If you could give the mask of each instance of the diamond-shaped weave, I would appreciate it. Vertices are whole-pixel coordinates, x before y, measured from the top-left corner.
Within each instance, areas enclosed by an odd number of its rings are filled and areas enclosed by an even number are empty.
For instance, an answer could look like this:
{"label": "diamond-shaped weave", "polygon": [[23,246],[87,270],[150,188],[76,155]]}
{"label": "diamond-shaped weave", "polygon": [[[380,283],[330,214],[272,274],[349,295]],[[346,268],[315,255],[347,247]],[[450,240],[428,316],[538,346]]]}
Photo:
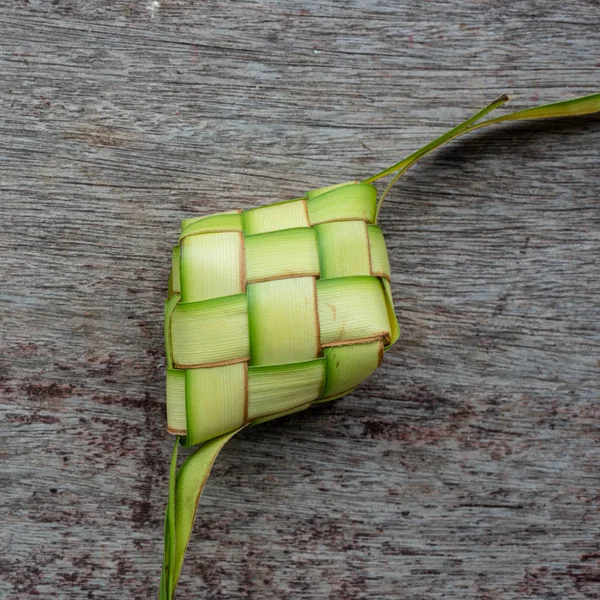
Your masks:
{"label": "diamond-shaped weave", "polygon": [[185,445],[194,445],[253,422],[260,422],[307,408],[313,403],[331,400],[349,392],[380,365],[384,350],[396,341],[399,333],[390,290],[390,268],[382,232],[375,224],[376,190],[371,184],[349,183],[309,192],[302,198],[246,210],[184,220],[178,246],[174,248],[168,300],[165,311],[165,334],[168,368],[167,373],[168,431],[186,436]]}

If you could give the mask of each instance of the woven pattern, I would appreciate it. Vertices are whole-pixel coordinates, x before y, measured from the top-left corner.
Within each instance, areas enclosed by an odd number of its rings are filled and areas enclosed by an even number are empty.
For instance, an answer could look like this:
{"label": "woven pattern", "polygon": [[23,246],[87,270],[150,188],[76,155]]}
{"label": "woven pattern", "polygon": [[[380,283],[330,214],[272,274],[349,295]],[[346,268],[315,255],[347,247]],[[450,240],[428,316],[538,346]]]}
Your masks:
{"label": "woven pattern", "polygon": [[382,231],[375,225],[376,189],[370,184],[349,183],[309,192],[305,197],[248,210],[224,213],[183,221],[179,245],[174,248],[168,300],[165,307],[165,336],[168,367],[167,371],[168,431],[185,436],[185,445],[194,445],[235,429],[249,422],[256,423],[304,409],[316,402],[328,401],[348,393],[380,365],[384,350],[396,341],[399,332],[390,291],[390,269]]}

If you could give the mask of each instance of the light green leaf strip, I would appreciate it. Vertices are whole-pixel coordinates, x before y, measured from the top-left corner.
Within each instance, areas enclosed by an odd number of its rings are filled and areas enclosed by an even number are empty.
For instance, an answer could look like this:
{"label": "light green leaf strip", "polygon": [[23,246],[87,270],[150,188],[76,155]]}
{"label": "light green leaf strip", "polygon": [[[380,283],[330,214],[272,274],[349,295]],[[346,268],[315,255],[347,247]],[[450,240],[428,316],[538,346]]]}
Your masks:
{"label": "light green leaf strip", "polygon": [[[191,224],[197,222],[204,221],[206,226],[205,230],[214,229],[215,219],[222,217],[225,215],[240,215],[242,211],[238,209],[234,209],[234,210],[202,216],[183,219],[181,223],[181,230],[182,234],[186,231]],[[236,223],[236,221],[224,221],[221,223]],[[200,226],[201,230],[204,226]],[[220,231],[220,228],[216,229]]]}
{"label": "light green leaf strip", "polygon": [[172,541],[169,550],[169,555],[172,559],[169,565],[169,594],[166,600],[172,600],[175,596],[175,591],[180,575],[186,550],[191,534],[200,498],[215,460],[221,449],[242,428],[208,441],[192,454],[184,463],[177,474],[174,493],[172,502],[174,519],[174,551]]}
{"label": "light green leaf strip", "polygon": [[319,352],[318,319],[316,308],[316,298],[315,281],[313,277],[295,277],[248,284],[247,290],[248,315],[250,338],[250,365],[263,365],[300,362],[316,358]]}
{"label": "light green leaf strip", "polygon": [[320,358],[310,361],[287,364],[260,366],[250,366],[248,370],[248,419],[253,420],[293,409],[318,399],[322,391],[325,379],[325,358]]}
{"label": "light green leaf strip", "polygon": [[388,316],[390,327],[391,338],[388,344],[384,346],[384,351],[386,351],[393,346],[400,336],[400,327],[395,312],[390,283],[386,278],[380,278],[380,281],[384,289],[385,295],[385,300]]}
{"label": "light green leaf strip", "polygon": [[173,248],[172,257],[172,266],[170,276],[170,283],[169,298],[175,294],[180,294],[181,287],[180,286],[180,248],[178,244]]}
{"label": "light green leaf strip", "polygon": [[184,412],[187,417],[187,435],[184,442],[184,446],[193,446],[241,427],[246,421],[246,401],[247,369],[246,362],[238,363],[209,368],[188,369],[185,371]]}
{"label": "light green leaf strip", "polygon": [[179,239],[181,240],[188,236],[214,232],[242,232],[242,215],[238,213],[220,213],[195,220],[189,223],[183,228]]}
{"label": "light green leaf strip", "polygon": [[197,302],[179,303],[172,312],[170,331],[174,365],[182,368],[203,365],[207,366],[212,363],[243,362],[249,353],[247,301],[245,293]]}
{"label": "light green leaf strip", "polygon": [[334,397],[347,390],[356,386],[370,375],[380,364],[383,357],[383,343],[381,339],[371,342],[324,348],[324,353],[326,361],[326,371],[325,386],[322,393],[322,400]]}
{"label": "light green leaf strip", "polygon": [[186,370],[173,369],[167,368],[166,395],[168,432],[180,435],[186,435],[187,430],[186,409]]}
{"label": "light green leaf strip", "polygon": [[243,216],[243,230],[245,236],[287,229],[310,226],[307,213],[306,202],[304,199],[295,199],[295,200],[267,205],[244,211]]}
{"label": "light green leaf strip", "polygon": [[180,297],[177,293],[167,300],[164,305],[164,330],[165,348],[167,364],[167,368],[172,369],[173,367],[172,339],[171,330],[171,319],[176,306],[180,302]]}
{"label": "light green leaf strip", "polygon": [[[228,231],[226,232],[208,232],[202,235],[192,235],[182,238],[180,245],[180,261],[181,297],[183,302],[194,302],[217,298],[243,292],[243,263],[241,259],[243,255],[243,235],[238,231]],[[238,218],[240,215],[231,215]]]}
{"label": "light green leaf strip", "polygon": [[321,279],[366,275],[371,275],[371,258],[369,238],[367,232],[367,224],[363,221],[354,220],[350,221],[336,221],[319,224],[314,227],[318,241],[321,272]]}
{"label": "light green leaf strip", "polygon": [[381,279],[368,276],[335,278],[317,280],[318,307],[321,332],[321,346],[328,346],[340,345],[362,341],[371,341],[377,338],[384,338],[387,342],[391,336],[390,323],[384,294],[380,283]]}
{"label": "light green leaf strip", "polygon": [[376,276],[383,277],[389,280],[391,279],[390,265],[384,237],[380,228],[374,225],[368,225],[368,235],[370,248],[371,268],[371,275]]}
{"label": "light green leaf strip", "polygon": [[318,277],[320,273],[318,252],[315,237],[315,229],[308,227],[286,229],[278,231],[246,236],[245,240],[246,284],[279,278],[307,276]]}
{"label": "light green leaf strip", "polygon": [[176,436],[170,464],[169,491],[165,520],[165,533],[164,548],[163,567],[159,592],[159,600],[168,600],[172,599],[173,571],[172,567],[175,563],[176,549],[175,524],[175,494],[176,474],[179,436]]}
{"label": "light green leaf strip", "polygon": [[600,93],[596,93],[591,95],[523,110],[489,120],[481,125],[482,126],[497,122],[531,119],[558,118],[573,116],[582,116],[595,113],[600,112]]}
{"label": "light green leaf strip", "polygon": [[318,195],[308,194],[309,198],[307,202],[309,219],[311,225],[333,221],[356,220],[362,220],[370,223],[374,223],[377,198],[377,191],[375,186],[351,183],[324,189],[328,190]]}
{"label": "light green leaf strip", "polygon": [[174,572],[172,568],[176,560],[177,537],[176,536],[176,508],[175,504],[176,492],[176,481],[177,463],[179,436],[176,436],[170,465],[169,488],[169,497],[167,509],[167,516],[169,536],[169,558],[168,562],[169,566],[169,590],[174,590]]}
{"label": "light green leaf strip", "polygon": [[311,199],[324,194],[337,188],[343,187],[355,184],[359,184],[360,182],[356,180],[344,182],[331,185],[311,190],[306,193],[306,198]]}

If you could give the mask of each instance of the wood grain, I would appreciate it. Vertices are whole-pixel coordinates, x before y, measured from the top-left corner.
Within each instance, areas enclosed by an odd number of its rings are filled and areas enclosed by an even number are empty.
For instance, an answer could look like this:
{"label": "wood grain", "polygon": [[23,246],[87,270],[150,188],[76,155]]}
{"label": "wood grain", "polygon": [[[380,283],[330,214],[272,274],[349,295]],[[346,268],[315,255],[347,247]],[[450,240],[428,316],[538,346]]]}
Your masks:
{"label": "wood grain", "polygon": [[[0,3],[0,147],[1,399],[0,599],[154,598],[158,585],[170,442],[165,423],[162,313],[172,246],[181,218],[296,197],[310,188],[367,176],[405,156],[504,91],[514,96],[513,109],[599,91],[599,1],[518,0],[342,1],[337,2],[140,0],[6,0]],[[411,171],[388,198],[381,222],[391,254],[394,294],[403,336],[371,380],[346,399],[241,433],[222,452],[206,491],[183,574],[179,598],[242,599],[600,599],[600,164],[600,118],[500,127],[452,144]]]}

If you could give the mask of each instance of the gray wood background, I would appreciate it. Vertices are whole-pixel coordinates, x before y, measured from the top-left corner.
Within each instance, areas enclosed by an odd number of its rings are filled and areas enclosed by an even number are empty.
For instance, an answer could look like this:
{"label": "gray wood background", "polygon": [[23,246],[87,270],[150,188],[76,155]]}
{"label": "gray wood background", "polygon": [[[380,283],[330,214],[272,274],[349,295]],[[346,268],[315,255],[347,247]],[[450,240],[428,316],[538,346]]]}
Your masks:
{"label": "gray wood background", "polygon": [[[162,316],[170,254],[181,218],[298,196],[309,188],[367,176],[405,156],[503,92],[513,95],[513,110],[600,90],[600,3],[596,0],[521,0],[339,1],[1,0],[0,5],[0,153],[1,399],[0,599],[152,599],[157,592],[171,439],[165,432]],[[350,398],[241,433],[222,452],[206,490],[180,586],[180,599],[600,599],[600,118],[501,127],[474,135],[423,161],[395,187],[381,216],[393,266],[393,291],[403,334],[379,371]]]}

